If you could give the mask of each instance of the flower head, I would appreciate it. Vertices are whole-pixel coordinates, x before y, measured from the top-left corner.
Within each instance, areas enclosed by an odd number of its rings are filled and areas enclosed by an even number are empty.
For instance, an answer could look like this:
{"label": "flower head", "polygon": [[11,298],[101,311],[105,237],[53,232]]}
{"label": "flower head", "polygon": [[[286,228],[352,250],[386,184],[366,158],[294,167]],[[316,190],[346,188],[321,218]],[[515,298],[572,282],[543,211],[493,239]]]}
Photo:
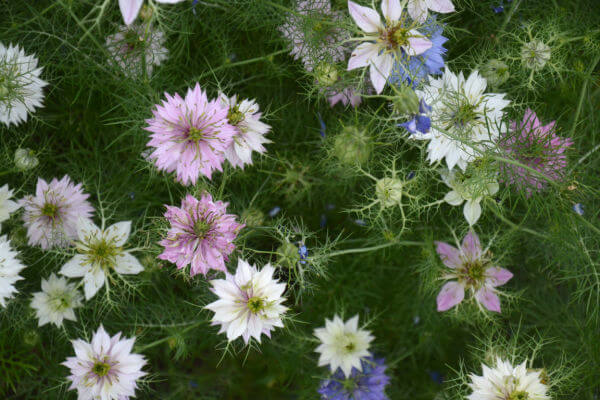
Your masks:
{"label": "flower head", "polygon": [[290,43],[291,49],[290,53],[294,58],[302,61],[306,70],[311,71],[321,63],[333,63],[345,60],[346,47],[342,43],[347,37],[346,32],[335,24],[342,19],[342,14],[331,10],[330,0],[299,0],[296,7],[296,13],[288,15],[286,22],[278,29]]}
{"label": "flower head", "polygon": [[353,368],[349,377],[345,377],[343,373],[339,370],[329,378],[322,381],[321,386],[318,391],[321,395],[321,400],[389,400],[384,390],[391,380],[385,373],[386,367],[384,358],[376,358],[369,356],[361,360],[362,369],[360,370]]}
{"label": "flower head", "polygon": [[521,60],[524,66],[530,69],[537,70],[542,69],[551,58],[551,48],[540,40],[533,40],[524,44],[521,49]]}
{"label": "flower head", "polygon": [[428,10],[430,10],[441,13],[450,13],[455,11],[454,5],[453,5],[451,0],[409,0],[407,7],[408,12],[411,18],[417,21],[422,23],[426,21],[428,14]]}
{"label": "flower head", "polygon": [[144,129],[152,133],[151,139],[146,146],[154,148],[153,152],[149,155],[149,159],[153,160],[158,169],[170,172],[176,171],[178,181],[184,185],[195,184],[200,174],[206,175],[210,180],[214,169],[221,171],[227,148],[232,144],[233,137],[237,135],[236,128],[228,123],[228,107],[217,100],[209,101],[205,92],[197,84],[193,89],[189,89],[184,100],[178,93],[173,96],[165,93],[167,99],[153,111],[154,118],[146,120],[149,126]]}
{"label": "flower head", "polygon": [[225,94],[219,93],[219,100],[223,106],[227,107],[228,111],[227,117],[230,125],[234,126],[236,131],[233,140],[225,152],[225,157],[233,166],[242,168],[247,164],[252,164],[252,152],[255,151],[261,154],[267,151],[262,144],[272,142],[264,137],[269,132],[271,127],[260,120],[262,114],[259,110],[258,104],[253,100],[246,99],[238,101],[236,94],[229,98]]}
{"label": "flower head", "polygon": [[548,388],[542,377],[543,370],[535,370],[526,368],[526,361],[519,365],[513,367],[512,362],[496,357],[496,365],[491,368],[482,363],[483,376],[479,376],[474,374],[469,375],[471,382],[469,386],[472,390],[471,394],[467,396],[467,400],[495,400],[499,399],[514,400],[549,400],[550,398],[547,394]]}
{"label": "flower head", "polygon": [[182,201],[181,207],[168,206],[165,215],[171,226],[166,237],[159,243],[166,249],[157,257],[176,264],[179,270],[190,264],[190,276],[200,273],[204,275],[211,269],[222,271],[226,271],[225,262],[235,248],[234,240],[239,232],[245,225],[237,223],[235,215],[226,213],[227,203],[220,201],[214,201],[209,193],[204,193],[199,200],[188,194]]}
{"label": "flower head", "polygon": [[482,212],[480,202],[486,197],[492,196],[498,192],[499,186],[495,176],[479,176],[466,174],[452,170],[454,171],[442,171],[441,176],[444,183],[453,190],[445,194],[444,201],[453,206],[458,206],[464,203],[463,213],[466,220],[471,226],[475,224],[480,217]]}
{"label": "flower head", "polygon": [[407,57],[413,57],[424,53],[432,47],[431,41],[422,33],[416,29],[416,25],[407,23],[406,19],[402,14],[403,10],[399,0],[382,0],[381,9],[385,19],[384,23],[376,10],[348,1],[349,13],[359,27],[365,34],[361,39],[362,43],[355,48],[348,62],[348,70],[369,66],[371,81],[377,93],[381,93],[392,70],[394,63],[401,62]]}
{"label": "flower head", "polygon": [[226,272],[226,279],[211,280],[212,290],[219,298],[215,302],[208,304],[205,308],[215,313],[212,319],[212,325],[220,325],[220,333],[226,333],[228,341],[230,342],[241,336],[247,345],[251,337],[255,339],[260,343],[262,333],[269,337],[271,332],[275,328],[284,326],[281,319],[287,308],[281,304],[287,299],[281,295],[285,292],[286,285],[273,278],[275,270],[269,263],[260,270],[239,258],[237,269],[234,276]]}
{"label": "flower head", "polygon": [[481,77],[477,71],[472,72],[466,80],[461,72],[457,75],[446,69],[444,75],[439,78],[430,78],[429,83],[421,90],[416,91],[417,95],[425,101],[432,108],[431,115],[431,129],[429,133],[424,135],[411,135],[415,139],[430,140],[427,148],[429,161],[433,164],[445,158],[449,170],[457,166],[464,171],[469,163],[479,156],[481,152],[490,147],[496,142],[500,132],[504,126],[502,119],[504,114],[503,109],[511,102],[504,99],[504,94],[484,93],[487,83],[485,79]]}
{"label": "flower head", "polygon": [[0,306],[6,307],[6,300],[12,298],[17,291],[14,285],[17,281],[23,279],[19,274],[25,267],[16,257],[19,254],[11,248],[10,241],[5,234],[4,236],[0,236]]}
{"label": "flower head", "polygon": [[437,298],[437,311],[445,311],[459,304],[464,298],[466,290],[470,290],[476,300],[490,311],[501,312],[500,301],[496,293],[496,287],[503,285],[511,279],[513,275],[510,271],[494,265],[490,258],[490,253],[482,248],[478,236],[471,230],[464,238],[462,244],[459,249],[444,242],[435,242],[437,252],[445,266],[452,270],[443,275],[443,279],[451,281],[444,284]]}
{"label": "flower head", "polygon": [[105,229],[103,225],[101,229],[90,220],[79,219],[77,227],[78,240],[75,244],[78,253],[62,267],[59,273],[70,278],[83,278],[85,297],[87,301],[94,296],[100,288],[107,284],[113,270],[119,274],[137,274],[144,269],[138,260],[124,247],[130,235],[131,227],[131,221],[119,222]]}
{"label": "flower head", "polygon": [[142,67],[145,61],[146,75],[151,77],[154,66],[159,66],[168,56],[168,49],[164,48],[165,38],[165,33],[151,25],[147,31],[145,24],[135,24],[130,26],[122,26],[117,33],[107,37],[106,41],[106,45],[109,51],[112,55],[112,60],[129,77],[137,77],[142,75]]}
{"label": "flower head", "polygon": [[88,201],[89,195],[83,192],[81,183],[75,185],[66,174],[61,180],[54,179],[49,183],[39,177],[37,182],[35,196],[29,195],[18,201],[24,210],[23,217],[24,224],[27,228],[27,234],[30,245],[39,245],[43,249],[55,247],[67,247],[73,239],[77,239],[77,224],[79,218],[89,219],[94,209]]}
{"label": "flower head", "polygon": [[[543,126],[535,112],[527,108],[522,122],[511,122],[511,131],[503,135],[499,142],[500,147],[508,157],[538,172],[552,181],[557,181],[561,179],[567,164],[566,151],[574,142],[569,138],[561,138],[555,134],[555,120]],[[503,162],[501,166],[502,177],[508,184],[512,184],[525,189],[528,196],[533,192],[543,190],[547,185],[547,180],[521,166]]]}
{"label": "flower head", "polygon": [[41,283],[42,291],[34,293],[31,303],[31,307],[35,310],[39,327],[51,322],[58,327],[62,326],[64,319],[75,321],[77,320],[73,309],[82,306],[82,296],[75,284],[68,282],[65,278],[59,277],[58,278],[53,272],[47,280],[42,279]]}
{"label": "flower head", "polygon": [[370,355],[368,350],[370,343],[374,338],[369,331],[358,328],[358,315],[357,315],[345,322],[336,314],[332,320],[325,319],[325,327],[314,329],[314,335],[320,340],[321,344],[316,348],[316,352],[320,353],[318,365],[320,366],[329,365],[332,372],[334,373],[340,367],[345,377],[349,377],[353,368],[362,371],[362,359]]}
{"label": "flower head", "polygon": [[20,208],[19,204],[11,199],[13,196],[13,190],[9,189],[8,184],[4,184],[0,189],[0,224],[10,218],[10,214],[11,214]]}
{"label": "flower head", "polygon": [[25,54],[24,50],[18,46],[9,45],[7,48],[0,42],[0,122],[8,126],[12,124],[17,125],[26,121],[28,117],[28,113],[33,112],[36,108],[43,107],[42,101],[44,97],[43,89],[48,83],[39,78],[43,68],[38,66],[38,59],[34,56]]}
{"label": "flower head", "polygon": [[70,369],[71,374],[67,379],[71,381],[70,390],[77,389],[79,400],[126,400],[134,396],[137,388],[137,380],[146,375],[142,368],[147,363],[143,356],[131,352],[136,338],[121,339],[121,331],[111,338],[101,325],[90,342],[79,339],[71,341],[75,352],[75,357],[69,357],[61,364]]}

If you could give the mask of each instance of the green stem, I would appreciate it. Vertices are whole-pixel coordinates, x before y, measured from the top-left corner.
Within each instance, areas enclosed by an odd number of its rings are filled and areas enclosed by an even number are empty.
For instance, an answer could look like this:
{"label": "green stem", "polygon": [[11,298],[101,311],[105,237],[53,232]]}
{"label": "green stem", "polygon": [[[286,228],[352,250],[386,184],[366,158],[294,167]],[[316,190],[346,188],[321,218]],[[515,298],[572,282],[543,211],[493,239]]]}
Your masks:
{"label": "green stem", "polygon": [[336,256],[348,254],[357,253],[369,252],[378,250],[397,245],[404,245],[408,246],[412,245],[416,246],[420,246],[424,244],[423,242],[403,241],[394,241],[375,246],[359,248],[354,248],[342,250],[337,251],[329,253],[328,256]]}
{"label": "green stem", "polygon": [[508,13],[507,14],[505,19],[499,30],[499,33],[502,33],[510,21],[513,15],[517,9],[520,4],[521,0],[517,0],[513,2],[511,7]]}
{"label": "green stem", "polygon": [[579,118],[587,89],[588,84],[591,78],[592,73],[600,60],[600,56],[596,56],[592,63],[590,65],[586,73],[586,78],[582,86],[579,98],[578,105],[576,110],[572,127],[570,133],[569,137],[573,137]]}
{"label": "green stem", "polygon": [[[142,346],[138,347],[136,351],[142,352],[161,344],[167,341],[172,337],[170,336],[166,336],[165,338],[159,339],[144,346]],[[199,321],[195,323],[186,327],[186,328],[181,329],[178,333],[182,334],[185,333],[201,324],[205,322],[203,321]]]}
{"label": "green stem", "polygon": [[196,78],[192,79],[197,81],[207,74],[216,72],[224,69],[246,65],[257,62],[265,60],[276,55],[282,54],[288,52],[288,49],[284,49],[269,54],[264,56],[258,57],[237,62],[234,63],[224,64],[205,73]]}

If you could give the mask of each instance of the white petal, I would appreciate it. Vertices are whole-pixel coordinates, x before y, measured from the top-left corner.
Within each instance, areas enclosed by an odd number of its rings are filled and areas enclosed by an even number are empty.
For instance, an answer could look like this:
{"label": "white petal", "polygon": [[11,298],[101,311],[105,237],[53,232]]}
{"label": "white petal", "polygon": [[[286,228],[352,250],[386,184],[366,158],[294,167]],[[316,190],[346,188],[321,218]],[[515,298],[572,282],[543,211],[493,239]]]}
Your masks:
{"label": "white petal", "polygon": [[475,224],[481,215],[481,208],[480,203],[472,200],[467,200],[464,207],[463,212],[465,217],[467,221],[471,226]]}
{"label": "white petal", "polygon": [[454,12],[455,10],[454,6],[451,0],[428,0],[428,6],[431,10],[442,13],[447,13]]}
{"label": "white petal", "polygon": [[127,252],[126,252],[116,257],[116,262],[115,269],[118,273],[123,274],[137,274],[144,270],[144,268],[138,260],[134,256]]}
{"label": "white petal", "polygon": [[357,46],[351,54],[348,64],[347,70],[352,70],[357,68],[364,67],[368,66],[378,55],[379,50],[379,46],[374,43],[365,42]]}
{"label": "white petal", "polygon": [[373,86],[378,94],[382,92],[385,86],[387,79],[391,72],[393,65],[393,56],[389,54],[383,54],[376,57],[371,65],[370,70],[370,76]]}
{"label": "white petal", "polygon": [[83,265],[84,259],[83,255],[76,255],[71,259],[66,263],[65,263],[59,272],[60,274],[71,278],[82,277],[88,272],[88,267]]}
{"label": "white petal", "polygon": [[124,245],[129,237],[131,229],[131,221],[123,221],[114,224],[106,229],[105,234],[106,239],[115,241],[113,242],[118,248]]}
{"label": "white petal", "polygon": [[84,285],[84,291],[86,300],[91,299],[105,283],[105,276],[103,270],[100,268],[96,268],[93,270],[86,274],[83,279]]}
{"label": "white petal", "polygon": [[464,199],[461,197],[459,193],[453,190],[445,194],[444,201],[453,206],[457,206],[463,203]]}
{"label": "white petal", "polygon": [[351,1],[348,1],[348,5],[349,11],[351,16],[359,27],[365,32],[370,33],[378,32],[379,27],[381,27],[381,22],[378,12],[370,8],[361,6]]}
{"label": "white petal", "polygon": [[143,0],[119,0],[119,7],[125,24],[130,25],[136,18],[138,14],[143,3]]}
{"label": "white petal", "polygon": [[387,21],[396,21],[400,19],[402,11],[402,8],[399,0],[382,0],[381,7],[382,12]]}

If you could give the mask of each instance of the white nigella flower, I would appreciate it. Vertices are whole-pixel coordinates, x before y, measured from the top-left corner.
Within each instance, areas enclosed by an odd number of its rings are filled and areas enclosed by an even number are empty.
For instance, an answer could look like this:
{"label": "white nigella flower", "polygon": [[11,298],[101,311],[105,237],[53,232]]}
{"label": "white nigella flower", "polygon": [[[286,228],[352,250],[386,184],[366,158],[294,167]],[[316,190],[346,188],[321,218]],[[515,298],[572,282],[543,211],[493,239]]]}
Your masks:
{"label": "white nigella flower", "polygon": [[358,328],[358,315],[357,315],[345,322],[336,314],[332,320],[325,319],[325,327],[315,329],[314,334],[322,343],[316,348],[316,352],[320,353],[318,364],[320,366],[329,365],[332,373],[335,373],[339,366],[346,377],[349,377],[353,367],[362,372],[361,359],[370,355],[368,350],[370,343],[374,338],[369,331]]}
{"label": "white nigella flower", "polygon": [[71,375],[67,378],[71,381],[70,390],[76,389],[78,393],[78,400],[126,400],[134,396],[137,388],[137,380],[148,374],[141,369],[147,363],[143,356],[131,352],[136,338],[122,339],[120,332],[111,338],[101,325],[90,342],[79,339],[72,341],[76,357],[69,357],[61,364],[70,369]]}
{"label": "white nigella flower", "polygon": [[64,319],[75,321],[77,320],[73,309],[82,306],[82,296],[74,283],[69,283],[66,278],[58,277],[53,272],[47,280],[42,279],[41,283],[42,291],[33,294],[31,306],[35,311],[38,319],[38,326],[42,326],[50,322],[58,327],[62,326]]}
{"label": "white nigella flower", "polygon": [[432,43],[412,25],[407,23],[406,17],[402,15],[402,7],[399,0],[382,0],[381,8],[385,21],[382,22],[377,11],[371,8],[361,6],[348,0],[349,13],[359,27],[366,35],[359,39],[363,42],[354,49],[348,62],[348,70],[369,66],[371,82],[377,93],[381,93],[391,72],[395,62],[399,60],[402,55],[415,56],[420,55],[432,47]]}
{"label": "white nigella flower", "polygon": [[549,400],[550,398],[547,394],[548,388],[542,379],[542,370],[534,370],[526,368],[526,361],[516,367],[510,362],[497,357],[496,360],[496,365],[493,369],[482,363],[483,376],[478,376],[470,373],[471,382],[469,385],[473,392],[466,398],[469,400]]}
{"label": "white nigella flower", "polygon": [[17,125],[27,120],[29,112],[33,112],[35,109],[43,106],[42,102],[44,97],[43,89],[48,83],[39,78],[43,67],[37,67],[38,59],[34,56],[25,54],[24,50],[17,46],[10,45],[7,47],[0,42],[0,122],[8,126],[12,124]]}
{"label": "white nigella flower", "polygon": [[247,345],[251,336],[260,343],[262,333],[269,337],[272,330],[276,327],[284,327],[281,318],[288,308],[281,304],[286,300],[282,295],[286,287],[285,283],[281,283],[273,278],[275,270],[270,264],[265,265],[260,271],[254,266],[239,258],[235,276],[226,272],[226,279],[211,280],[212,290],[219,298],[215,302],[208,304],[205,308],[215,313],[212,319],[212,325],[221,325],[219,333],[226,332],[227,338],[230,342],[241,336]]}
{"label": "white nigella flower", "polygon": [[[137,17],[143,4],[144,0],[119,0],[119,7],[124,21],[126,25],[130,25]],[[155,0],[156,2],[166,4],[172,4],[179,3],[185,0]]]}
{"label": "white nigella flower", "polygon": [[8,185],[6,184],[0,187],[0,223],[1,223],[9,218],[11,213],[15,212],[20,206],[19,204],[11,199],[13,195],[13,190],[9,189]]}
{"label": "white nigella flower", "polygon": [[428,149],[428,159],[432,164],[445,158],[449,170],[453,169],[455,164],[464,171],[469,163],[475,159],[484,150],[495,145],[501,130],[506,129],[503,120],[503,110],[511,101],[504,99],[505,94],[484,93],[487,83],[485,79],[481,77],[477,71],[472,72],[466,80],[461,72],[457,75],[447,69],[441,78],[429,78],[429,84],[424,86],[423,90],[416,90],[417,95],[431,107],[431,128],[428,133],[410,136],[415,139],[429,140]]}
{"label": "white nigella flower", "polygon": [[104,284],[108,284],[108,280],[113,270],[120,274],[137,274],[144,269],[140,262],[127,250],[123,248],[129,237],[131,228],[131,221],[119,222],[105,229],[103,223],[101,228],[97,227],[94,223],[86,219],[79,219],[77,226],[78,241],[75,242],[76,250],[80,253],[75,256],[62,267],[59,273],[70,278],[83,277],[85,298],[88,300],[93,297]]}
{"label": "white nigella flower", "polygon": [[107,37],[106,41],[106,45],[113,58],[114,63],[119,66],[128,77],[136,77],[141,76],[143,61],[145,61],[146,75],[151,77],[154,66],[159,66],[168,56],[168,49],[163,46],[166,40],[164,32],[152,26],[146,32],[146,26],[141,24],[135,24],[130,26],[122,26],[117,33]]}
{"label": "white nigella flower", "polygon": [[526,67],[530,69],[537,70],[542,69],[551,58],[551,48],[540,40],[533,40],[523,45],[521,51],[521,59],[523,63]]}
{"label": "white nigella flower", "polygon": [[428,15],[428,9],[436,12],[443,13],[450,13],[455,11],[454,5],[453,5],[451,0],[408,0],[407,9],[409,14],[411,18],[423,24],[426,20]]}
{"label": "white nigella flower", "polygon": [[453,190],[445,194],[444,201],[453,206],[458,206],[464,203],[463,213],[467,221],[471,226],[475,224],[481,215],[481,207],[480,202],[485,197],[491,196],[497,193],[499,189],[499,185],[495,178],[477,177],[473,178],[469,178],[464,174],[460,172],[442,170],[441,177],[444,183]]}
{"label": "white nigella flower", "polygon": [[17,291],[14,285],[17,281],[23,279],[19,274],[25,267],[16,257],[19,254],[11,248],[10,242],[6,235],[0,237],[0,306],[6,307],[6,300],[12,298]]}
{"label": "white nigella flower", "polygon": [[230,146],[226,149],[225,154],[226,159],[235,167],[239,167],[243,168],[245,164],[252,164],[252,152],[255,151],[262,154],[266,151],[263,144],[272,142],[264,137],[272,128],[267,124],[259,120],[263,114],[259,110],[258,104],[253,100],[245,99],[239,102],[236,95],[229,98],[223,93],[219,93],[219,100],[223,105],[228,107],[228,122],[236,128],[236,133]]}

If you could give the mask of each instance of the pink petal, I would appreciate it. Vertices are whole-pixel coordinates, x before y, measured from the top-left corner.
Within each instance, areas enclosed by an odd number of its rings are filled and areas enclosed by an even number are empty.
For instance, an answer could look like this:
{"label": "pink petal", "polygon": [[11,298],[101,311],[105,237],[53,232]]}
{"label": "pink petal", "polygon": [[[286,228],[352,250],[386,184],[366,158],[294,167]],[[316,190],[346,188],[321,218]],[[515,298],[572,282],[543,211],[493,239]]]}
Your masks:
{"label": "pink petal", "polygon": [[439,312],[448,310],[461,302],[464,298],[464,287],[457,282],[452,281],[446,283],[442,288],[440,292],[437,297],[437,309]]}
{"label": "pink petal", "polygon": [[443,263],[448,267],[454,269],[459,267],[462,263],[459,250],[452,246],[444,242],[435,241],[436,251],[440,257]]}
{"label": "pink petal", "polygon": [[501,286],[508,282],[513,276],[511,272],[505,269],[498,267],[491,267],[486,269],[486,277],[487,275],[486,284],[487,284],[493,287]]}
{"label": "pink petal", "polygon": [[368,33],[377,32],[381,24],[380,18],[378,12],[370,8],[361,6],[349,0],[348,5],[350,14],[356,23],[363,31]]}
{"label": "pink petal", "polygon": [[376,44],[367,42],[359,45],[354,49],[348,62],[348,70],[351,70],[362,67],[365,67],[369,65],[371,60],[375,59],[378,55],[378,47]]}
{"label": "pink petal", "polygon": [[143,3],[143,0],[119,0],[119,7],[126,25],[130,25],[136,18]]}
{"label": "pink petal", "polygon": [[428,14],[426,0],[410,0],[407,7],[408,12],[411,18],[416,21],[421,23],[425,22]]}
{"label": "pink petal", "polygon": [[500,313],[501,312],[500,301],[497,295],[492,288],[484,287],[476,292],[475,296],[478,301],[485,306],[488,310]]}
{"label": "pink petal", "polygon": [[395,21],[399,20],[402,12],[402,8],[399,0],[382,0],[381,7],[382,12],[387,21]]}
{"label": "pink petal", "polygon": [[447,13],[454,12],[455,10],[454,6],[451,0],[429,0],[429,8],[430,10],[442,13]]}
{"label": "pink petal", "polygon": [[[406,46],[402,46],[409,56],[414,56],[419,55],[429,50],[432,46],[432,42],[424,37],[413,37],[408,40],[410,45]],[[413,30],[411,33],[422,36],[418,32]]]}
{"label": "pink petal", "polygon": [[478,237],[472,230],[463,238],[462,249],[463,253],[471,260],[475,260],[481,257],[481,245]]}
{"label": "pink petal", "polygon": [[393,65],[393,57],[389,54],[383,54],[376,57],[372,62],[370,68],[370,76],[373,86],[378,94],[382,92],[385,86],[388,77],[391,72]]}

